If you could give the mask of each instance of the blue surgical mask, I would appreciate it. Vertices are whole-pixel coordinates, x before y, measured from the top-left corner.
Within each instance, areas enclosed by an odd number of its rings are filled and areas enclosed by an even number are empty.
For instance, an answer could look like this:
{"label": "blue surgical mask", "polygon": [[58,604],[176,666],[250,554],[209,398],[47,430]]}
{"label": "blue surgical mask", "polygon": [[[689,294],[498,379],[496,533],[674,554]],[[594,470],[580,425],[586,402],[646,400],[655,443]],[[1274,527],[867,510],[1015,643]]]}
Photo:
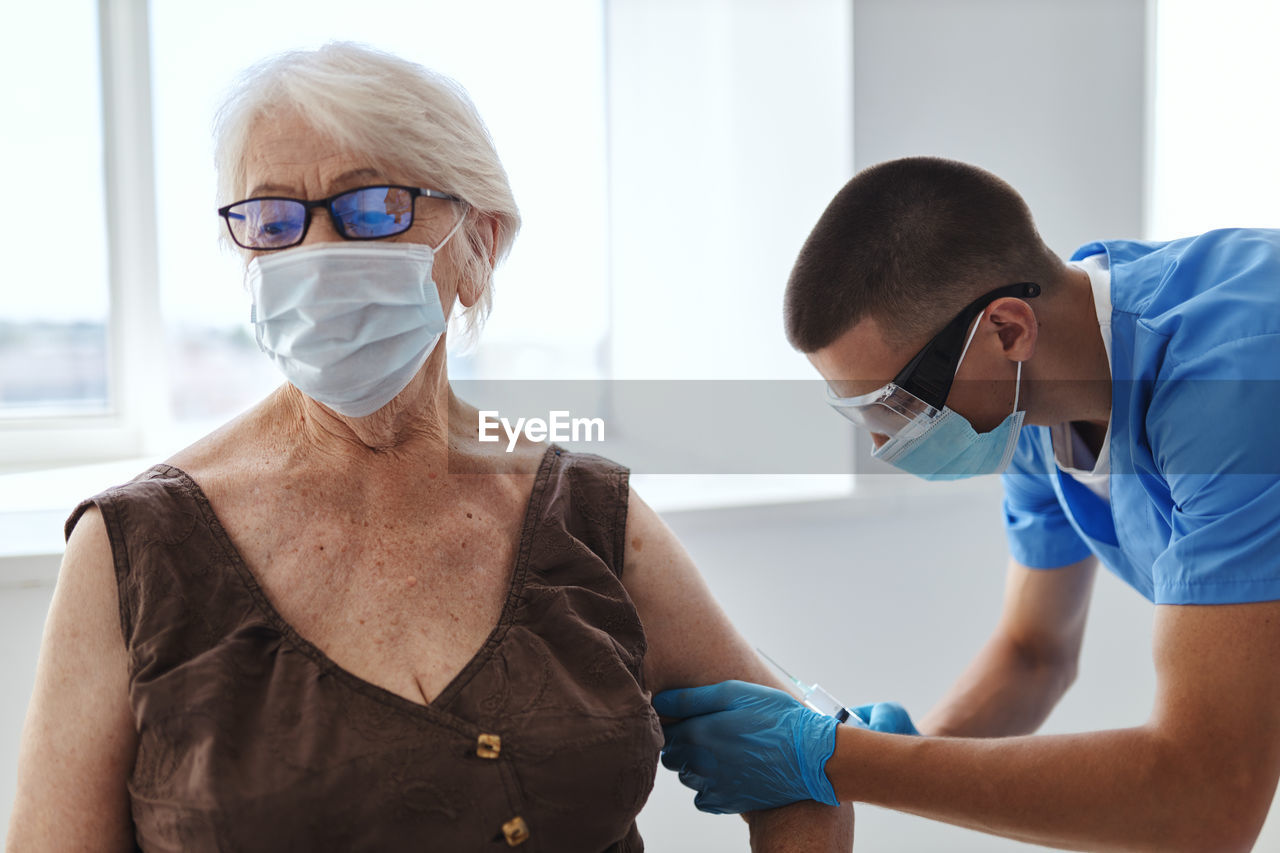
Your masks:
{"label": "blue surgical mask", "polygon": [[[1017,375],[1013,412],[994,429],[985,433],[977,433],[967,419],[945,406],[940,414],[922,430],[912,434],[895,436],[875,450],[872,455],[901,469],[927,480],[948,480],[1001,472],[1007,467],[1015,449],[1025,413],[1018,410],[1021,367],[1020,361],[1017,366]],[[957,371],[980,323],[980,317],[966,343],[957,366]]]}
{"label": "blue surgical mask", "polygon": [[432,273],[434,256],[440,247],[398,242],[342,242],[300,247],[254,258],[246,270],[246,280],[253,299],[252,319],[259,347],[299,391],[347,417],[364,417],[381,409],[407,386],[436,347],[447,325]]}

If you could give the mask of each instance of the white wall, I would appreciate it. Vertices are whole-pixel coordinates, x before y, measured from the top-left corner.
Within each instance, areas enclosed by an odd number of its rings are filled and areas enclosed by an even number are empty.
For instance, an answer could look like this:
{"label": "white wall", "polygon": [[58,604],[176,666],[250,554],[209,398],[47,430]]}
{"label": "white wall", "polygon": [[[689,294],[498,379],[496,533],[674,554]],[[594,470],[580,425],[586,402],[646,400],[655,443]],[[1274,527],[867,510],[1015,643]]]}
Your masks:
{"label": "white wall", "polygon": [[854,4],[854,155],[858,169],[895,157],[927,154],[964,160],[989,169],[1011,183],[1028,200],[1048,245],[1064,254],[1096,238],[1141,236],[1147,116],[1145,89],[1147,63],[1146,0],[857,0]]}
{"label": "white wall", "polygon": [[16,772],[19,735],[32,688],[44,621],[52,594],[52,583],[29,586],[0,586],[0,672],[0,849],[6,833],[16,787]]}
{"label": "white wall", "polygon": [[[857,500],[781,508],[687,514],[669,519],[744,636],[802,677],[816,680],[847,704],[887,700],[902,702],[915,716],[922,716],[956,677],[989,634],[999,611],[1006,558],[996,478],[977,484],[943,484],[916,499]],[[1058,733],[1141,723],[1148,711],[1154,680],[1149,648],[1152,607],[1109,575],[1099,579],[1078,682],[1044,728]],[[739,820],[696,813],[691,806],[692,796],[671,773],[663,772],[640,826],[654,851],[745,850],[745,831]],[[857,809],[855,849],[885,853],[986,853],[1037,848],[863,805]]]}
{"label": "white wall", "polygon": [[810,366],[784,339],[781,315],[782,289],[798,248],[834,192],[851,174],[851,10],[848,0],[609,0],[607,17],[612,322],[610,356],[613,378],[812,379]]}
{"label": "white wall", "polygon": [[[1012,184],[1026,199],[1048,245],[1063,256],[1093,239],[1143,237],[1147,182],[1148,101],[1146,97],[1149,48],[1148,0],[855,0],[854,7],[854,162],[857,170],[897,157],[927,155],[957,159],[986,168]],[[870,438],[859,435],[858,471],[882,473],[893,469],[869,457]]]}
{"label": "white wall", "polygon": [[[970,483],[935,484],[926,495],[756,509],[682,514],[668,518],[739,629],[752,642],[805,678],[817,681],[847,703],[894,700],[919,717],[939,698],[987,637],[999,611],[1006,558],[997,478]],[[1041,730],[1050,734],[1126,727],[1144,722],[1150,712],[1155,683],[1150,644],[1154,607],[1108,572],[1099,571],[1085,639],[1079,679]],[[671,773],[662,771],[640,824],[649,848],[672,853],[745,849],[745,830],[738,819],[699,814],[691,806],[692,796]],[[855,850],[879,853],[983,853],[1044,849],[868,806],[856,808]],[[1276,808],[1255,850],[1280,852],[1280,806]]]}

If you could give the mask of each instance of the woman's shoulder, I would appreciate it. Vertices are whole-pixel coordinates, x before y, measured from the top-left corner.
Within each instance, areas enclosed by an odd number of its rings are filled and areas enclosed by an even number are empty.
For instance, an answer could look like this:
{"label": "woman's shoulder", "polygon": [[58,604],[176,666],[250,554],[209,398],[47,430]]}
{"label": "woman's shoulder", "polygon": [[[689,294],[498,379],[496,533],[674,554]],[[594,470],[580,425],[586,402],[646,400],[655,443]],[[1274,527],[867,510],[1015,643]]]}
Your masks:
{"label": "woman's shoulder", "polygon": [[490,465],[493,471],[505,473],[516,479],[533,477],[533,492],[544,489],[549,492],[553,502],[556,497],[571,499],[575,504],[585,500],[615,504],[620,500],[625,506],[629,473],[626,466],[594,453],[578,452],[554,443],[530,443],[514,448],[511,454],[502,453],[502,458],[490,457],[488,462],[472,464],[478,467]]}
{"label": "woman's shoulder", "polygon": [[534,485],[529,519],[545,530],[554,529],[560,531],[560,535],[592,552],[616,575],[620,574],[628,507],[628,477],[626,468],[600,456],[572,451],[553,444],[546,447],[538,478]]}
{"label": "woman's shoulder", "polygon": [[163,464],[184,472],[200,481],[234,475],[235,469],[243,466],[247,460],[270,454],[270,449],[262,438],[270,432],[266,424],[271,411],[268,399],[219,426],[168,457]]}
{"label": "woman's shoulder", "polygon": [[[173,490],[180,487],[181,472],[165,464],[158,464],[145,469],[129,480],[109,487],[80,501],[73,509],[64,523],[64,536],[69,542],[74,534],[85,535],[84,527],[96,532],[87,534],[105,546],[109,539],[112,548],[122,543],[134,520],[142,518],[156,524],[166,517],[165,505],[173,503]],[[94,535],[105,531],[106,537]]]}
{"label": "woman's shoulder", "polygon": [[596,454],[572,451],[552,445],[551,451],[559,456],[562,461],[564,476],[568,480],[576,501],[580,503],[592,503],[617,513],[620,517],[614,522],[621,521],[624,525],[629,493],[629,471],[627,467],[612,460]]}
{"label": "woman's shoulder", "polygon": [[574,472],[578,475],[591,475],[610,478],[624,477],[630,472],[626,466],[606,457],[593,453],[576,451],[553,442],[533,441],[522,436],[513,446],[475,445],[477,458],[469,463],[477,468],[486,467],[494,471],[535,473],[542,467],[557,469],[564,473]]}

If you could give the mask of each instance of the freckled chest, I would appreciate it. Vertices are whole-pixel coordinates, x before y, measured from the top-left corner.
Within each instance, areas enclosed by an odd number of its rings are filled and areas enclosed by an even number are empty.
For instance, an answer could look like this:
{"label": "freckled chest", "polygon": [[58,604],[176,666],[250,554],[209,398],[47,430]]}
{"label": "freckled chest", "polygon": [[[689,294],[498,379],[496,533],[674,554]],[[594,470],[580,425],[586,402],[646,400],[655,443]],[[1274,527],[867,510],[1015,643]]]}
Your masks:
{"label": "freckled chest", "polygon": [[349,494],[330,486],[258,488],[215,508],[269,600],[292,627],[346,670],[414,701],[428,702],[443,689],[481,647],[499,619],[509,589],[529,483],[485,477],[477,483],[445,484],[408,495]]}

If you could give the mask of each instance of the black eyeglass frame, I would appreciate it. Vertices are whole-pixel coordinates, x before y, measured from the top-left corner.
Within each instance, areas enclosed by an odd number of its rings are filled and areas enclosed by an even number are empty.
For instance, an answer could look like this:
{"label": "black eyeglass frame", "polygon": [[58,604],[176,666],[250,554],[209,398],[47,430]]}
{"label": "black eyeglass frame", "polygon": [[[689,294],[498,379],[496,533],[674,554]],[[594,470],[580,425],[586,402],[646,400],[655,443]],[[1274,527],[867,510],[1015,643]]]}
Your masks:
{"label": "black eyeglass frame", "polygon": [[1041,294],[1041,286],[1031,282],[1021,282],[990,291],[968,305],[920,350],[894,378],[893,383],[939,411],[945,406],[966,341],[966,333],[972,321],[989,305],[998,299],[1007,297],[1030,299]]}
{"label": "black eyeglass frame", "polygon": [[[322,199],[312,201],[284,196],[258,196],[238,201],[218,209],[217,214],[224,219],[231,237],[237,246],[252,251],[266,252],[291,248],[303,242],[310,228],[313,208],[324,207],[328,212],[335,231],[343,240],[364,241],[384,239],[404,232],[413,226],[417,197],[435,198],[455,202],[464,202],[459,197],[433,189],[389,184],[377,184],[349,189]],[[345,196],[370,189],[395,189],[408,192],[410,196],[408,221],[403,229],[385,235],[371,236],[355,236],[348,234],[333,206],[335,201]],[[304,220],[302,230],[297,240],[284,245],[267,247],[247,246],[237,238],[231,224],[233,208],[251,201],[286,201],[301,204],[304,208]]]}

